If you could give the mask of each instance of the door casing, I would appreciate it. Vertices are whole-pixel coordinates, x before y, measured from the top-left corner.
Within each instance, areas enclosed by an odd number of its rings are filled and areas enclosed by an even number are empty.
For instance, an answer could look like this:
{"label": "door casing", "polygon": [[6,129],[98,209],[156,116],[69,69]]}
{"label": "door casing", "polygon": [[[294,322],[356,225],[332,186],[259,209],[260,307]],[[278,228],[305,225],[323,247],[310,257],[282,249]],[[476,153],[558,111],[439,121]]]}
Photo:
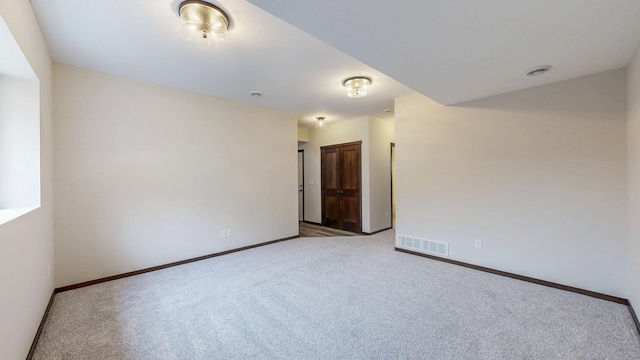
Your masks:
{"label": "door casing", "polygon": [[299,213],[299,221],[304,221],[305,217],[304,216],[304,150],[298,150],[298,193],[299,201],[298,199]]}

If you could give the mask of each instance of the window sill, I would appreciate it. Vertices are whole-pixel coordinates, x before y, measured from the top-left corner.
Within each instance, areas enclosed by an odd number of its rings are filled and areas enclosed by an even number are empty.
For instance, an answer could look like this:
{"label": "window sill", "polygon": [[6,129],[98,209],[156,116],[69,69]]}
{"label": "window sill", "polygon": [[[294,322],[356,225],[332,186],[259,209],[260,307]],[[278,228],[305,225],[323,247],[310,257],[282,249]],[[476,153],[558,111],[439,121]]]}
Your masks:
{"label": "window sill", "polygon": [[28,213],[38,208],[39,207],[30,207],[28,208],[20,208],[4,209],[0,209],[0,226],[23,215]]}

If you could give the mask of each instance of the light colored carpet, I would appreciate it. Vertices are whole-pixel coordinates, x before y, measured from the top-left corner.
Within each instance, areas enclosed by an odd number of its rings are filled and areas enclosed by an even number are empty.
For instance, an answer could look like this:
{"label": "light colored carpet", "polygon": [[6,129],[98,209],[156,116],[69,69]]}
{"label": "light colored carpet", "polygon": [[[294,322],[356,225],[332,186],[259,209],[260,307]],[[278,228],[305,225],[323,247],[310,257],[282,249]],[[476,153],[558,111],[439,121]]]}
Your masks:
{"label": "light colored carpet", "polygon": [[387,231],[376,235],[335,238],[302,238],[58,294],[36,350],[34,359],[412,359],[640,359],[640,338],[626,306],[393,251],[394,231]]}

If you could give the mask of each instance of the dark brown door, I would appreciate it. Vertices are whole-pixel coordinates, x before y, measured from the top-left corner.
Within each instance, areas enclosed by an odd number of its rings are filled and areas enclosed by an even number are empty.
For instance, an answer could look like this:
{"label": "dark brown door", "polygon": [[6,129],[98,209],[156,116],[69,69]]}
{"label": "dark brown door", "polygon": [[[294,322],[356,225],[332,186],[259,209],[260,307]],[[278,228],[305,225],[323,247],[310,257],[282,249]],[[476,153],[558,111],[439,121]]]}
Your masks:
{"label": "dark brown door", "polygon": [[361,232],[361,142],[328,146],[321,148],[321,181],[322,203],[322,224],[330,227],[357,232]]}

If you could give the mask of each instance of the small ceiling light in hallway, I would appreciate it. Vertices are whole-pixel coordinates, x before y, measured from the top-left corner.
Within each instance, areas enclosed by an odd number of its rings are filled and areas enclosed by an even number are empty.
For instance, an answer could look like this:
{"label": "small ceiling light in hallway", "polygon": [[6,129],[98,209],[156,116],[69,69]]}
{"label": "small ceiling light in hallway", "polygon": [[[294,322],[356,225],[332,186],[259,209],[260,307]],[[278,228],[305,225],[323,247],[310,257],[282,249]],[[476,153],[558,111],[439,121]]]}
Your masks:
{"label": "small ceiling light in hallway", "polygon": [[316,117],[317,122],[315,127],[318,129],[320,129],[324,128],[325,125],[324,122],[326,118],[327,117]]}
{"label": "small ceiling light in hallway", "polygon": [[206,2],[197,0],[188,0],[181,3],[179,7],[179,14],[183,23],[182,28],[183,34],[190,40],[206,46],[216,45],[225,39],[227,30],[229,26],[229,19],[226,13],[218,7]]}
{"label": "small ceiling light in hallway", "polygon": [[372,78],[361,76],[353,77],[347,79],[343,81],[343,86],[348,89],[348,97],[362,97],[367,95],[368,89],[372,82]]}

